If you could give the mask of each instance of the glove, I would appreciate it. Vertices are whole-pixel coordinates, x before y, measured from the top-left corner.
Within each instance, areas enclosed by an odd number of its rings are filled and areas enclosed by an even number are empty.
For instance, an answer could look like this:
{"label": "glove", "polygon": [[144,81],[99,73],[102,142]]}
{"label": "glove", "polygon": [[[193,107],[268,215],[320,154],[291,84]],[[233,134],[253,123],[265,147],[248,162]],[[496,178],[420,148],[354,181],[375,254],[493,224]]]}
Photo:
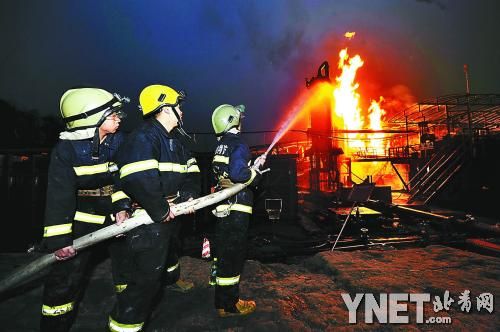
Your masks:
{"label": "glove", "polygon": [[255,160],[253,165],[255,169],[259,169],[260,168],[265,164],[267,156],[268,155],[264,154],[255,159]]}

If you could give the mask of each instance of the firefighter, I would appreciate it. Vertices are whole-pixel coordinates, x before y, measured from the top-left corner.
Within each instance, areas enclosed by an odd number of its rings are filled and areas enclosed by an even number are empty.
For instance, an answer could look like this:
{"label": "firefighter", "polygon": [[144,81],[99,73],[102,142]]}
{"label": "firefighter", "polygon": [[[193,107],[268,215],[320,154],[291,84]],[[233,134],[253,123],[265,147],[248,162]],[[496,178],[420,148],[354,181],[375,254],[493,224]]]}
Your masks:
{"label": "firefighter", "polygon": [[[77,88],[66,91],[60,100],[60,110],[67,129],[60,134],[60,139],[51,153],[48,177],[48,183],[44,230],[42,248],[55,254],[56,259],[60,261],[51,268],[44,284],[41,324],[41,331],[68,331],[75,316],[77,301],[80,297],[83,278],[91,252],[96,250],[86,250],[77,254],[72,245],[74,239],[112,224],[114,219],[122,223],[128,216],[130,201],[125,194],[117,189],[118,167],[112,161],[117,150],[124,138],[118,130],[123,114],[121,110],[124,99],[103,89],[93,88]],[[117,288],[126,278],[124,264],[119,258],[123,256],[120,239],[114,239],[107,242],[112,259],[113,279]]]}
{"label": "firefighter", "polygon": [[[194,215],[183,215],[177,217],[169,250],[166,265],[166,271],[163,277],[162,285],[165,285],[167,289],[177,292],[186,293],[194,288],[194,283],[180,278],[181,268],[179,258],[182,251],[182,247],[181,232],[194,222]],[[176,204],[199,197],[199,193],[201,190],[201,184],[200,171],[198,165],[192,165],[190,172],[186,174],[186,183],[182,197],[179,193],[167,197],[168,204]],[[188,134],[185,133],[181,126],[172,131],[172,138],[178,146],[182,146],[182,150],[184,155],[182,159],[192,162],[196,162],[196,159],[191,156],[191,151],[194,147],[195,143]]]}
{"label": "firefighter", "polygon": [[[243,300],[239,298],[239,289],[240,277],[244,264],[246,252],[247,233],[250,217],[252,213],[253,195],[252,191],[248,187],[215,208],[214,214],[218,217],[216,223],[216,244],[217,270],[215,293],[215,307],[219,317],[251,314],[256,308],[256,302]],[[212,123],[218,142],[213,161],[213,170],[217,183],[216,189],[220,190],[236,183],[244,183],[251,186],[257,184],[261,174],[256,170],[265,163],[265,154],[255,160],[254,167],[250,167],[251,155],[247,145],[240,136],[242,119],[245,109],[244,105],[234,106],[224,104],[216,108],[212,115]]]}
{"label": "firefighter", "polygon": [[199,183],[193,173],[199,173],[196,159],[191,157],[189,150],[175,137],[175,132],[181,135],[187,135],[182,128],[182,118],[181,103],[185,98],[185,93],[164,85],[152,85],[143,89],[139,96],[140,106],[145,122],[130,134],[118,156],[118,164],[120,168],[120,178],[123,189],[139,207],[134,213],[147,213],[155,223],[140,226],[128,232],[126,239],[133,271],[130,277],[130,283],[118,296],[117,302],[109,317],[109,331],[138,331],[143,328],[152,306],[153,299],[160,289],[164,275],[178,268],[171,260],[167,261],[172,244],[176,240],[178,221],[170,208],[169,200],[175,199],[175,202],[183,202],[199,195]]}

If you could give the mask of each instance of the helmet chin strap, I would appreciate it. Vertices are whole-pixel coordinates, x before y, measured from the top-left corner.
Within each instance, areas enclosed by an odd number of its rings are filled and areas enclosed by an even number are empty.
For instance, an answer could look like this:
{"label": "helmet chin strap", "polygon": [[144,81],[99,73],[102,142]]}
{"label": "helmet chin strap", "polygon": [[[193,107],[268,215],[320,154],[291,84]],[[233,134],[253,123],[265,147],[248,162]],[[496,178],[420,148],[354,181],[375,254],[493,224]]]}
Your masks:
{"label": "helmet chin strap", "polygon": [[99,127],[96,127],[96,128],[93,139],[92,140],[92,159],[95,160],[99,159],[99,148],[100,144],[99,131]]}
{"label": "helmet chin strap", "polygon": [[182,135],[190,139],[192,139],[192,137],[186,132],[185,131],[181,126],[178,126],[174,129],[178,129],[176,130]]}
{"label": "helmet chin strap", "polygon": [[[116,93],[113,93],[113,99],[106,104],[98,108],[100,112],[103,107],[110,107],[110,109],[105,111],[96,125],[96,129],[93,137],[92,144],[92,159],[95,160],[99,159],[99,150],[100,144],[99,129],[102,124],[108,116],[116,112],[119,112],[121,108],[123,103],[129,103],[130,99],[127,97],[123,97]],[[117,107],[112,107],[113,104],[117,102],[118,100],[121,104]],[[95,110],[91,111],[95,113]]]}
{"label": "helmet chin strap", "polygon": [[237,127],[233,127],[227,131],[228,133],[239,134],[240,132],[240,131]]}
{"label": "helmet chin strap", "polygon": [[192,138],[188,133],[187,134],[183,128],[183,124],[182,120],[177,111],[175,107],[171,107],[171,110],[172,108],[174,114],[178,121],[178,124],[176,128],[179,133],[184,136],[190,139],[192,139]]}
{"label": "helmet chin strap", "polygon": [[100,142],[99,129],[108,116],[116,112],[118,112],[121,107],[117,107],[119,108],[112,108],[104,112],[97,124],[96,127],[92,142],[92,159],[95,160],[99,159],[99,152]]}

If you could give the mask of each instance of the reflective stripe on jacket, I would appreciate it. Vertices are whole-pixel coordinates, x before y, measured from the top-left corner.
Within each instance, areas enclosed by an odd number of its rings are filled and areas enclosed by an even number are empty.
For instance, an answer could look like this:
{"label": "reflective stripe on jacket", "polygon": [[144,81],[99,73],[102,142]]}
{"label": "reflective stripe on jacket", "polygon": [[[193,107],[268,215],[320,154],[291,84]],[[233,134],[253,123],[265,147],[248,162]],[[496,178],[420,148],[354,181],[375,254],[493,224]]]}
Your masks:
{"label": "reflective stripe on jacket", "polygon": [[[221,184],[229,181],[233,183],[245,183],[251,185],[255,185],[261,177],[249,166],[251,159],[251,155],[247,144],[243,142],[239,134],[226,133],[218,142],[212,164],[214,174],[217,182]],[[225,203],[234,206],[238,204],[250,207],[243,212],[251,213],[251,207],[253,203],[253,193],[248,187],[230,199]]]}
{"label": "reflective stripe on jacket", "polygon": [[[119,189],[119,178],[116,165],[112,162],[116,153],[125,137],[120,133],[108,134],[100,146],[98,160],[92,160],[92,139],[78,140],[60,140],[53,149],[51,153],[48,175],[48,183],[44,230],[44,247],[49,250],[57,249],[71,245],[72,241],[73,222],[83,218],[86,223],[103,224],[105,217],[96,217],[87,215],[87,211],[76,212],[78,200],[86,198],[77,197],[77,190],[93,190],[111,185]],[[130,207],[130,201],[125,195],[113,202],[113,210],[117,212]],[[98,197],[109,200],[111,205],[111,196]],[[114,211],[107,211],[107,215]]]}
{"label": "reflective stripe on jacket", "polygon": [[118,153],[117,162],[120,168],[120,175],[121,183],[125,192],[136,200],[139,205],[144,208],[154,221],[161,222],[170,210],[166,197],[180,193],[180,198],[176,203],[184,201],[191,197],[195,198],[199,197],[200,186],[199,168],[191,153],[181,142],[174,133],[169,133],[155,118],[146,121],[138,128],[131,133],[124,144],[125,148]]}

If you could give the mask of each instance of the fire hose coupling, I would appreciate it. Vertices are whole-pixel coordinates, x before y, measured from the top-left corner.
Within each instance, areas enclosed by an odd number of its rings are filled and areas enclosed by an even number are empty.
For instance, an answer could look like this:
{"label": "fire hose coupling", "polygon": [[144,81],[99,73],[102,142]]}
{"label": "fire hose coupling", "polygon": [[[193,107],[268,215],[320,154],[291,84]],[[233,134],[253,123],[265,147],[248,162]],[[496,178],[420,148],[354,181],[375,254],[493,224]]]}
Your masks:
{"label": "fire hose coupling", "polygon": [[218,207],[212,210],[212,214],[216,217],[219,218],[223,218],[229,216],[230,214],[231,205],[227,205],[227,206],[221,209]]}
{"label": "fire hose coupling", "polygon": [[261,175],[267,172],[272,171],[270,170],[272,169],[268,168],[262,170],[260,169],[260,165],[255,164],[251,166],[252,169]]}
{"label": "fire hose coupling", "polygon": [[[236,196],[230,198],[226,201],[230,204],[224,204],[216,206],[216,208],[212,210],[212,214],[218,218],[223,218],[229,216],[231,212],[231,207],[238,202],[238,200]],[[234,199],[234,202],[231,200]]]}
{"label": "fire hose coupling", "polygon": [[260,156],[256,158],[253,164],[253,167],[257,169],[261,168],[265,163],[266,162],[267,154],[268,153],[265,153]]}

